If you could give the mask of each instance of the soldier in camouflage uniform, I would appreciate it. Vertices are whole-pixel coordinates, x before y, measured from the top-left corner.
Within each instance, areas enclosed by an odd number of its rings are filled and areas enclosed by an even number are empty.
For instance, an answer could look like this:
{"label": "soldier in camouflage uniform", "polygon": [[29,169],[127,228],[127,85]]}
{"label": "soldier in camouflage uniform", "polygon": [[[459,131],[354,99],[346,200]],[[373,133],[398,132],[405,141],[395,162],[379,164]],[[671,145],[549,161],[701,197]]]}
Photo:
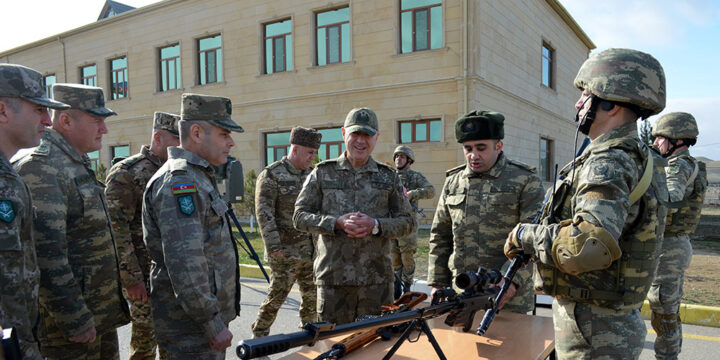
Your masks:
{"label": "soldier in camouflage uniform", "polygon": [[116,113],[105,107],[103,89],[75,84],[53,84],[54,99],[71,105],[69,110],[54,110],[52,128],[47,130],[39,147],[16,163],[16,169],[30,189],[37,208],[37,216],[34,226],[38,263],[41,271],[40,294],[40,324],[39,335],[42,354],[50,359],[119,359],[117,329],[128,322],[127,305],[122,295],[115,242],[102,183],[97,180],[86,153],[101,149],[102,135],[108,132],[104,119]]}
{"label": "soldier in camouflage uniform", "polygon": [[289,155],[267,166],[260,174],[257,179],[255,204],[258,223],[265,244],[265,257],[272,270],[270,288],[267,297],[261,306],[256,320],[251,326],[255,337],[267,336],[279,310],[297,279],[301,295],[300,316],[302,324],[316,321],[316,306],[317,292],[313,279],[313,239],[311,234],[295,230],[292,224],[295,202],[314,160],[321,142],[322,135],[314,129],[296,127],[291,130],[290,140],[291,146]]}
{"label": "soldier in camouflage uniform", "polygon": [[657,261],[655,257],[660,246],[667,210],[663,204],[667,195],[664,176],[655,166],[651,150],[639,140],[635,120],[659,113],[665,106],[665,77],[661,65],[650,54],[628,49],[609,49],[591,56],[580,68],[574,83],[583,93],[576,104],[579,131],[589,136],[592,142],[579,156],[558,173],[564,178],[544,208],[539,224],[519,224],[508,236],[505,252],[510,259],[521,251],[537,260],[536,288],[554,297],[553,316],[555,331],[555,348],[559,359],[639,358],[647,331],[639,310],[650,286]]}
{"label": "soldier in camouflage uniform", "polygon": [[[393,155],[393,159],[401,182],[405,189],[405,192],[413,208],[417,213],[419,199],[432,199],[435,195],[435,190],[432,184],[419,172],[410,169],[410,167],[415,161],[415,156],[413,150],[407,146],[401,145],[396,148]],[[397,300],[403,291],[404,292],[410,291],[410,288],[413,282],[413,277],[415,269],[415,262],[414,258],[417,248],[417,229],[409,236],[397,239],[392,239],[392,258],[393,270],[395,274],[395,285],[394,296]]]}
{"label": "soldier in camouflage uniform", "polygon": [[[428,284],[435,289],[450,286],[454,276],[469,271],[477,271],[480,266],[489,269],[504,269],[509,263],[502,251],[507,234],[518,222],[531,220],[540,208],[543,195],[542,183],[535,173],[535,169],[526,164],[510,159],[503,153],[504,116],[498,113],[486,111],[473,111],[458,119],[455,126],[457,141],[462,144],[467,163],[448,171],[432,225],[429,246]],[[509,289],[508,304],[503,303],[505,309],[516,312],[525,313],[534,308],[534,291],[532,285],[532,273],[528,268],[518,271]]]}
{"label": "soldier in camouflage uniform", "polygon": [[[132,324],[130,347],[130,359],[155,359],[155,350],[156,344],[152,321],[151,306],[148,300],[147,291],[149,285],[150,259],[143,240],[142,225],[142,198],[146,185],[150,178],[167,159],[167,147],[179,145],[177,122],[180,116],[162,112],[155,112],[154,116],[151,143],[149,147],[144,145],[139,153],[123,160],[111,167],[107,176],[105,193],[107,197],[109,209],[120,257],[120,273],[124,294],[129,301]],[[167,358],[165,351],[160,350],[161,359]]]}
{"label": "soldier in camouflage uniform", "polygon": [[232,337],[227,325],[240,313],[239,269],[237,251],[230,235],[230,229],[226,214],[228,207],[218,190],[213,167],[227,163],[230,148],[235,145],[230,133],[244,130],[230,118],[232,106],[228,98],[193,94],[183,94],[181,117],[179,124],[181,147],[168,147],[168,159],[149,181],[143,199],[143,235],[152,262],[150,276],[150,297],[156,337],[159,347],[167,351],[170,359],[225,359],[225,349],[231,345]]}
{"label": "soldier in camouflage uniform", "polygon": [[697,160],[690,155],[688,148],[696,143],[696,139],[699,133],[696,121],[690,113],[674,112],[665,115],[658,120],[651,134],[656,137],[654,143],[663,157],[668,159],[666,170],[667,186],[670,200],[662,247],[660,251],[656,274],[647,297],[652,311],[651,323],[657,334],[655,345],[655,354],[657,359],[677,359],[682,343],[682,331],[679,310],[683,292],[684,274],[690,263],[692,256],[692,248],[689,237],[694,232],[699,220],[707,184],[705,164]]}
{"label": "soldier in camouflage uniform", "polygon": [[45,131],[45,127],[51,124],[46,107],[58,109],[67,108],[67,105],[47,98],[44,94],[41,73],[23,66],[11,64],[0,64],[0,325],[6,328],[16,328],[23,358],[33,360],[41,359],[36,333],[38,325],[38,290],[40,278],[40,271],[38,267],[32,230],[34,218],[34,208],[29,190],[8,160],[21,148],[37,146]]}
{"label": "soldier in camouflage uniform", "polygon": [[321,162],[308,177],[296,202],[293,222],[296,229],[319,234],[314,265],[315,282],[318,288],[318,316],[320,320],[341,324],[351,322],[359,315],[380,313],[381,305],[392,302],[393,288],[390,254],[390,239],[407,236],[418,226],[409,203],[403,192],[399,178],[393,169],[372,159],[371,154],[378,138],[378,122],[376,114],[368,108],[355,108],[347,114],[342,132],[346,150],[339,158]]}

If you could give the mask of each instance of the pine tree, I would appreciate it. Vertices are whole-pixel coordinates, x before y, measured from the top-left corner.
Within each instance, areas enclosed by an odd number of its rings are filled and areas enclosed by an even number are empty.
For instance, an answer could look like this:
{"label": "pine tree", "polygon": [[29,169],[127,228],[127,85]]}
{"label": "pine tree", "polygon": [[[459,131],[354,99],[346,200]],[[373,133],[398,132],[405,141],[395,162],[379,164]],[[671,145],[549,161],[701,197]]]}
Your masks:
{"label": "pine tree", "polygon": [[644,119],[640,125],[639,134],[640,139],[646,144],[650,147],[652,145],[654,141],[654,137],[652,135],[652,129],[650,124],[648,120]]}

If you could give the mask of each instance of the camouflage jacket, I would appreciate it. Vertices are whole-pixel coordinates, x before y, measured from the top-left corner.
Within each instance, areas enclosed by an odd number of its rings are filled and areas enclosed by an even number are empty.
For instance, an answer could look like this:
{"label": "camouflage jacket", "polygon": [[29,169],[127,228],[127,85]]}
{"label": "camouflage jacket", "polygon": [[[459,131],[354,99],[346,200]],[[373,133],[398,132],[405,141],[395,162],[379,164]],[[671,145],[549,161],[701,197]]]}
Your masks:
{"label": "camouflage jacket", "polygon": [[34,210],[29,190],[5,157],[0,150],[0,325],[6,328],[15,327],[18,332],[18,336],[24,359],[40,359],[40,354],[35,334],[38,324],[38,289],[40,278],[40,271],[38,267],[32,230],[34,215]]}
{"label": "camouflage jacket", "polygon": [[[317,285],[336,286],[355,286],[383,284],[393,277],[390,255],[390,239],[406,236],[416,229],[417,223],[409,203],[402,190],[400,181],[394,169],[386,165],[377,163],[370,157],[367,163],[358,169],[354,169],[343,153],[339,158],[322,162],[313,170],[306,180],[296,202],[293,220],[296,229],[319,234],[314,265],[315,280]],[[379,235],[362,238],[350,238],[342,231],[334,230],[336,220],[339,216],[358,211],[376,219],[381,227]]]}
{"label": "camouflage jacket", "polygon": [[156,333],[162,337],[173,336],[185,333],[204,335],[209,342],[239,314],[240,299],[237,256],[226,215],[228,207],[218,191],[212,166],[205,160],[193,153],[180,147],[169,147],[169,160],[151,177],[144,194],[142,219],[146,245],[152,261],[150,280],[151,287],[150,294]]}
{"label": "camouflage jacket", "polygon": [[[258,175],[255,196],[256,216],[265,246],[265,254],[266,260],[269,253],[283,251],[285,256],[296,257],[308,261],[312,259],[312,253],[304,254],[298,253],[298,249],[312,249],[312,234],[298,231],[294,229],[292,221],[296,199],[310,170],[297,170],[287,158],[284,157],[268,166]],[[298,246],[301,242],[304,246]]]}
{"label": "camouflage jacket", "polygon": [[406,170],[397,172],[402,184],[406,189],[408,193],[408,197],[412,205],[417,208],[419,199],[432,199],[435,195],[435,190],[432,184],[419,172],[407,168]]}
{"label": "camouflage jacket", "polygon": [[52,129],[47,129],[39,147],[16,163],[16,169],[30,189],[37,211],[34,227],[38,264],[41,271],[41,278],[39,291],[41,319],[39,338],[43,345],[68,345],[68,338],[81,334],[94,326],[99,335],[109,332],[128,322],[127,305],[122,295],[120,284],[117,253],[102,183],[97,181],[87,156],[78,154],[69,144],[61,134]]}
{"label": "camouflage jacket", "polygon": [[143,240],[142,225],[142,198],[147,183],[163,162],[160,158],[151,152],[147,146],[143,146],[140,153],[127,158],[113,165],[107,176],[105,194],[106,194],[120,260],[120,273],[122,282],[125,287],[147,281],[150,268],[150,260]]}
{"label": "camouflage jacket", "polygon": [[[432,224],[429,247],[428,285],[442,287],[451,285],[453,277],[462,272],[475,271],[481,266],[490,269],[501,269],[507,261],[503,249],[507,235],[518,223],[532,220],[542,204],[543,190],[541,181],[530,166],[509,159],[501,152],[495,165],[483,174],[476,174],[464,165],[448,171]],[[518,272],[514,281],[518,287],[530,292],[532,271],[525,269]]]}
{"label": "camouflage jacket", "polygon": [[701,211],[708,183],[705,164],[692,157],[687,149],[670,156],[666,170],[666,178],[670,201],[667,220],[666,236],[674,236],[678,234],[693,234],[700,219]]}

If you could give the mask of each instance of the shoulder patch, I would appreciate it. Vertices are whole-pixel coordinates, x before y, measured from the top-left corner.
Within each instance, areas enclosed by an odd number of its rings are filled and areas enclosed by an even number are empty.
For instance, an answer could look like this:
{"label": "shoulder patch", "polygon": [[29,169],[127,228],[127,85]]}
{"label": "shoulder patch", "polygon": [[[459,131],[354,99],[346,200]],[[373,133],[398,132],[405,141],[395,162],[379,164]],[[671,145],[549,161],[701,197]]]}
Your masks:
{"label": "shoulder patch", "polygon": [[189,181],[191,182],[183,182],[173,183],[171,186],[173,195],[176,195],[192,193],[198,192],[196,187],[195,182]]}
{"label": "shoulder patch", "polygon": [[15,218],[16,215],[15,212],[12,201],[2,199],[4,200],[0,200],[0,220],[4,221],[4,222],[8,223],[12,222]]}
{"label": "shoulder patch", "polygon": [[511,159],[507,159],[508,163],[521,168],[528,171],[532,173],[536,173],[536,169],[535,167],[520,161],[515,160]]}
{"label": "shoulder patch", "polygon": [[192,195],[185,195],[177,198],[178,204],[181,212],[187,215],[191,215],[195,210],[195,207]]}
{"label": "shoulder patch", "polygon": [[465,169],[466,165],[467,164],[464,164],[451,169],[450,169],[446,171],[446,177],[447,177]]}

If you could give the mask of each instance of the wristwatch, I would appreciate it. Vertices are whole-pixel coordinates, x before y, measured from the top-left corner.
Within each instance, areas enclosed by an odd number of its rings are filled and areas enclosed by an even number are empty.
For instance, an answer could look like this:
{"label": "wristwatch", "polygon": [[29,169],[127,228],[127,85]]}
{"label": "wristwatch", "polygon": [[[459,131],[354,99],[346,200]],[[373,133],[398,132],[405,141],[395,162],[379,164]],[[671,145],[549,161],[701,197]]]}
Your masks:
{"label": "wristwatch", "polygon": [[380,231],[379,227],[379,223],[378,223],[377,219],[374,219],[374,226],[372,230],[372,235],[378,235]]}

